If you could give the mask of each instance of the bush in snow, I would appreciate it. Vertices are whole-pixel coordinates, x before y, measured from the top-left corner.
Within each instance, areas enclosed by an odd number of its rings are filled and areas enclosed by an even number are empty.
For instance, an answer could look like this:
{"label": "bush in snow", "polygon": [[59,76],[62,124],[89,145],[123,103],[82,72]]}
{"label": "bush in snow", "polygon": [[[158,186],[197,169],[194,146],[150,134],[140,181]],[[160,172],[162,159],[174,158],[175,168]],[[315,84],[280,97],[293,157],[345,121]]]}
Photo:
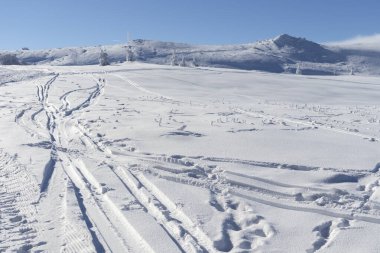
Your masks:
{"label": "bush in snow", "polygon": [[126,57],[126,61],[129,62],[134,61],[134,56],[131,46],[127,46]]}
{"label": "bush in snow", "polygon": [[192,66],[194,67],[198,67],[199,65],[197,60],[194,56],[192,59]]}
{"label": "bush in snow", "polygon": [[179,64],[179,66],[184,67],[186,66],[186,63],[185,58],[182,54],[181,61]]}
{"label": "bush in snow", "polygon": [[302,71],[300,63],[297,64],[296,74],[298,75],[302,75]]}
{"label": "bush in snow", "polygon": [[175,50],[173,50],[172,53],[170,60],[171,65],[173,66],[177,65],[177,58]]}
{"label": "bush in snow", "polygon": [[73,49],[69,56],[70,60],[72,65],[77,65],[78,63],[78,52],[74,50]]}
{"label": "bush in snow", "polygon": [[15,54],[4,54],[0,55],[0,64],[3,65],[19,65],[20,63],[18,59]]}
{"label": "bush in snow", "polygon": [[133,53],[133,57],[135,61],[142,60],[142,61],[145,60],[145,55],[143,49],[140,47],[135,47]]}
{"label": "bush in snow", "polygon": [[109,65],[108,56],[109,55],[105,52],[106,51],[102,49],[100,53],[99,60],[99,62],[100,66],[104,66]]}

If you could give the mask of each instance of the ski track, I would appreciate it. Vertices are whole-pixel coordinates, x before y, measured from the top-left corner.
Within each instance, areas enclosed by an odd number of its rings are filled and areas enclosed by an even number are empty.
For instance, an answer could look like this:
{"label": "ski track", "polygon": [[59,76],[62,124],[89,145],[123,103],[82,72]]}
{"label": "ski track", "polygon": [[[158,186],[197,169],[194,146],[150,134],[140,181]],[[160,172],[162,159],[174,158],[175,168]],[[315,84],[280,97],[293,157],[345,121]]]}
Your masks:
{"label": "ski track", "polygon": [[[49,134],[49,140],[51,145],[50,158],[45,167],[42,181],[40,185],[41,198],[38,202],[46,201],[55,196],[50,196],[48,191],[50,182],[55,170],[60,167],[57,163],[61,164],[62,158],[58,156],[58,151],[61,147],[60,138],[60,134],[57,130],[64,119],[62,118],[69,116],[74,113],[90,106],[101,93],[105,86],[103,82],[97,81],[97,85],[90,94],[86,100],[73,109],[69,109],[69,103],[67,99],[68,95],[79,90],[74,90],[61,96],[61,102],[64,104],[58,110],[54,105],[49,103],[49,91],[59,75],[57,74],[43,85],[37,85],[37,96],[42,108],[32,115],[32,122],[40,112],[44,111],[47,117],[47,121],[46,128]],[[65,199],[68,199],[68,192],[75,196],[75,199],[78,204],[79,210],[71,210],[67,207],[67,203],[62,204],[66,212],[77,213],[83,217],[86,225],[87,232],[78,233],[84,235],[82,239],[72,235],[78,232],[79,227],[74,227],[78,225],[70,223],[70,217],[75,217],[66,213],[67,217],[64,227],[63,252],[93,252],[95,248],[97,252],[105,252],[104,247],[98,238],[98,231],[94,229],[91,221],[87,214],[84,203],[88,202],[83,199],[78,187],[70,180],[68,190],[65,194]],[[20,120],[24,116],[26,109],[17,115],[16,122]],[[129,250],[123,246],[115,249],[127,252]],[[69,169],[63,168],[64,172],[69,176]],[[85,243],[91,238],[92,244]],[[92,193],[87,192],[88,195],[93,196]],[[58,187],[53,184],[52,188]],[[108,217],[103,219],[108,221]],[[83,183],[81,180],[78,184]]]}
{"label": "ski track", "polygon": [[[147,252],[152,250],[130,223],[119,208],[107,194],[103,194],[101,186],[88,170],[84,167],[73,164],[71,158],[65,154],[63,145],[68,143],[61,143],[61,135],[67,135],[65,128],[68,121],[74,119],[73,114],[79,112],[95,103],[97,98],[102,94],[105,86],[105,78],[93,79],[98,84],[84,101],[71,109],[68,99],[69,95],[78,90],[69,91],[60,97],[62,105],[59,109],[54,105],[49,102],[49,92],[52,86],[59,75],[57,74],[43,85],[38,86],[37,92],[39,100],[48,119],[46,127],[50,135],[51,149],[50,159],[45,167],[40,189],[43,198],[39,201],[46,201],[51,198],[49,188],[54,188],[57,186],[50,184],[55,170],[60,168],[57,163],[61,165],[63,170],[67,175],[71,185],[72,190],[64,192],[67,200],[70,192],[74,191],[74,195],[88,232],[88,236],[79,240],[70,234],[75,233],[75,228],[71,225],[69,216],[65,220],[63,246],[61,250],[65,252],[86,251],[86,245],[82,245],[85,240],[91,238],[92,242],[94,248],[87,246],[87,250],[92,251],[95,248],[97,252],[104,252],[106,246],[108,250],[116,252],[142,251]],[[96,145],[98,151],[104,152],[104,149],[98,144],[85,132],[83,128],[76,124],[76,130],[80,134],[81,138],[85,138]],[[111,227],[116,239],[110,237],[107,227]],[[24,115],[23,111],[18,116],[19,119]],[[64,203],[62,206],[67,210],[67,203]],[[92,221],[91,217],[97,217],[97,219]],[[99,193],[103,196],[99,200]],[[132,238],[127,235],[134,235]],[[86,210],[86,206],[91,207]],[[96,192],[92,191],[97,188]],[[120,221],[123,226],[120,226]]]}
{"label": "ski track", "polygon": [[[180,159],[164,156],[156,156],[153,160],[169,164],[187,165],[187,169],[174,169],[167,166],[153,165],[149,168],[148,172],[155,176],[174,182],[209,189],[215,192],[222,192],[227,189],[234,196],[266,205],[288,210],[313,213],[319,214],[331,217],[343,218],[350,220],[359,220],[371,223],[378,224],[380,223],[380,219],[376,216],[363,215],[360,210],[352,209],[351,212],[345,212],[337,208],[323,208],[310,206],[307,200],[303,205],[303,199],[299,200],[297,195],[290,195],[260,187],[256,187],[252,184],[246,184],[225,178],[225,174],[237,174],[235,173],[225,172],[215,177],[211,171],[211,174],[205,170],[198,172],[201,177],[197,178],[187,176],[194,164],[190,158],[184,159],[186,156],[176,155],[182,159]],[[286,188],[290,187],[292,188],[309,189],[317,192],[321,194],[325,194],[326,190],[321,191],[319,188],[312,188],[283,184],[267,180],[258,179],[272,185],[274,184]],[[260,193],[259,195],[248,195],[243,192],[252,192],[252,191]],[[217,178],[215,182],[210,182],[210,178]],[[289,204],[289,200],[293,200],[293,205]],[[205,160],[201,157],[197,157],[196,159]],[[366,202],[369,199],[362,199]],[[148,161],[152,159],[142,159]],[[257,180],[257,176],[252,178]]]}
{"label": "ski track", "polygon": [[[67,133],[62,133],[65,129],[61,129],[61,125],[65,126],[67,118],[73,114],[82,110],[90,106],[95,102],[96,98],[100,96],[105,86],[104,79],[92,79],[96,81],[97,85],[85,100],[77,106],[71,109],[69,107],[69,103],[67,99],[68,95],[78,90],[67,93],[60,97],[63,104],[58,110],[48,104],[48,90],[58,76],[53,77],[43,88],[39,88],[40,100],[48,117],[48,129],[50,133],[52,145],[51,158],[45,171],[50,174],[44,174],[44,179],[41,185],[41,192],[47,191],[49,186],[49,182],[56,166],[56,162],[59,157],[63,171],[67,174],[73,189],[76,201],[78,204],[81,214],[84,218],[85,227],[90,235],[91,241],[93,246],[89,248],[90,251],[95,248],[97,252],[104,252],[105,249],[113,251],[122,251],[127,252],[130,250],[126,242],[120,237],[121,232],[116,229],[117,220],[109,218],[102,203],[92,191],[92,189],[87,187],[86,178],[71,165],[70,159],[66,157],[65,153],[57,150],[57,146],[63,148],[60,150],[65,150],[62,145],[67,143],[61,143],[62,140],[61,135]],[[79,248],[84,251],[88,245],[83,245],[77,242],[77,238],[70,237],[70,232],[73,228],[68,220],[65,229],[68,230],[65,234],[63,251],[74,252]],[[108,245],[107,242],[112,234],[108,235],[109,231],[103,231],[110,225],[114,234],[119,241],[115,240],[112,245]],[[97,221],[93,221],[89,216],[98,217]],[[93,226],[97,224],[96,228]]]}
{"label": "ski track", "polygon": [[[330,217],[343,218],[349,220],[358,220],[376,224],[380,224],[380,219],[375,216],[369,216],[358,213],[354,210],[348,213],[340,210],[336,210],[325,208],[309,207],[309,205],[300,206],[301,202],[297,201],[296,195],[289,195],[249,185],[235,182],[231,180],[220,178],[218,183],[211,183],[206,180],[201,180],[193,178],[183,177],[179,176],[180,173],[186,173],[186,171],[179,172],[181,170],[166,169],[162,170],[163,167],[156,167],[152,167],[152,175],[171,181],[182,184],[209,189],[216,192],[221,192],[227,189],[233,195],[240,198],[260,203],[266,205],[278,208],[295,211],[312,213],[324,215]],[[255,197],[251,194],[249,195],[242,193],[239,189],[246,191],[255,191],[260,193],[259,197]],[[159,161],[169,161],[169,163],[178,163],[177,159],[165,158]],[[293,205],[283,203],[280,203],[290,198],[294,200]],[[158,170],[168,172],[170,173],[154,172]],[[208,175],[204,178],[212,178],[213,176]],[[266,194],[270,198],[263,198]],[[284,187],[288,185],[281,185]]]}
{"label": "ski track", "polygon": [[[144,173],[140,172],[138,177],[144,185],[148,186],[149,190],[153,192],[169,209],[173,214],[177,214],[179,220],[183,221],[183,224],[187,224],[186,228],[199,238],[199,241],[205,241],[203,245],[212,245],[210,251],[229,252],[234,249],[249,250],[255,250],[267,242],[276,233],[272,227],[262,216],[255,214],[249,206],[243,202],[236,204],[231,199],[232,195],[229,193],[231,186],[227,184],[218,170],[204,173],[205,178],[210,178],[213,180],[206,182],[202,182],[185,178],[179,178],[177,174],[189,172],[190,170],[183,171],[172,169],[165,169],[163,170],[175,174],[175,176],[161,174],[156,172],[157,166],[155,166],[151,169],[148,168],[146,172],[154,176],[181,184],[186,184],[209,189],[212,197],[210,202],[210,206],[214,207],[217,211],[225,214],[225,218],[222,225],[222,229],[221,237],[211,242],[207,235],[197,230],[190,229],[195,226],[180,209],[155,186],[145,178]],[[174,158],[163,158],[160,160],[168,163],[191,166],[190,164]],[[201,175],[205,171],[198,171]],[[240,238],[236,240],[236,235]],[[159,166],[160,170],[164,167]],[[197,171],[193,170],[194,174]],[[240,219],[237,221],[234,219]]]}
{"label": "ski track", "polygon": [[[72,114],[78,112],[92,105],[93,101],[100,95],[105,86],[98,83],[97,87],[92,91],[87,99],[77,106],[70,109],[70,104],[68,100],[68,96],[77,90],[70,91],[61,96],[60,100],[62,104],[59,109],[49,103],[48,99],[49,95],[49,90],[58,76],[57,74],[43,86],[39,86],[38,92],[40,101],[48,118],[48,123],[47,128],[50,134],[52,145],[51,158],[46,166],[43,180],[41,186],[41,192],[47,191],[49,186],[49,182],[59,157],[64,170],[67,174],[73,189],[81,212],[83,216],[88,230],[95,248],[99,251],[103,251],[107,241],[100,225],[98,224],[95,234],[93,227],[96,225],[96,221],[92,222],[87,213],[86,204],[89,205],[82,196],[82,194],[93,199],[93,202],[98,203],[97,207],[104,219],[111,223],[114,232],[119,238],[122,243],[120,247],[124,247],[124,250],[130,250],[131,242],[123,238],[122,231],[118,231],[117,222],[123,222],[125,227],[129,227],[129,231],[137,236],[139,233],[134,230],[132,226],[123,214],[113,202],[112,199],[104,195],[104,201],[100,201],[97,195],[102,192],[102,188],[96,178],[93,177],[90,171],[81,166],[74,165],[69,157],[56,148],[63,144],[59,142],[62,134],[66,134],[64,129],[68,121],[59,124],[60,118],[73,118]],[[166,198],[151,184],[144,177],[140,178],[125,170],[115,169],[114,172],[123,183],[127,189],[153,218],[162,226],[170,238],[177,243],[181,251],[190,252],[215,252],[219,247],[222,251],[231,250],[230,246],[226,247],[222,246],[217,242],[213,242],[198,228],[193,223],[186,215],[176,210],[175,205]],[[81,134],[79,137],[83,142],[92,143],[96,151],[106,155],[112,153],[100,143],[94,140],[78,122],[75,122],[77,133]],[[73,229],[68,220],[65,226],[66,234],[63,251],[72,251],[79,248],[85,248],[76,242],[69,236]],[[107,210],[111,210],[119,218],[113,220],[107,213]],[[134,238],[138,241],[144,241],[144,238]],[[60,125],[63,125],[63,132],[60,133]],[[228,238],[228,232],[225,232],[225,237]],[[61,160],[65,161],[69,164],[65,165]],[[147,243],[145,247],[147,251],[149,247]],[[91,188],[85,185],[91,184]],[[150,185],[149,189],[144,185]],[[93,189],[97,189],[95,194]],[[99,81],[105,80],[100,78]],[[60,150],[64,150],[62,146]],[[143,184],[140,180],[144,180]]]}
{"label": "ski track", "polygon": [[[165,201],[166,205],[161,201],[159,200],[162,195],[155,189],[150,184],[150,189],[146,188],[150,181],[144,180],[144,184],[139,176],[134,175],[130,172],[121,168],[116,168],[114,171],[123,182],[131,191],[137,199],[147,210],[165,229],[174,239],[178,240],[181,248],[186,252],[204,252],[206,248],[208,252],[213,252],[211,244],[207,237],[200,231],[193,231],[194,224],[189,220],[189,218],[183,215],[179,215],[180,217],[173,215],[176,209],[174,204],[167,201]],[[156,190],[154,194],[152,189]],[[193,232],[192,235],[189,231]],[[195,237],[196,234],[199,238]],[[200,245],[201,242],[204,246]]]}

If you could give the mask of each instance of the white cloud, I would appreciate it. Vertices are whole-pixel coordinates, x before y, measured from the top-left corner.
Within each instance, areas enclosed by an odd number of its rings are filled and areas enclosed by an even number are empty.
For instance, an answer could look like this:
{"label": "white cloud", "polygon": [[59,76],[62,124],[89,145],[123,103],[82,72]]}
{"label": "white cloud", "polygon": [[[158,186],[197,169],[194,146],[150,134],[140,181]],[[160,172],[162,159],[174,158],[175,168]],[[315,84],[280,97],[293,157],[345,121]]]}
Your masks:
{"label": "white cloud", "polygon": [[347,40],[330,42],[324,44],[331,46],[336,46],[346,48],[355,49],[359,49],[374,50],[379,51],[380,49],[380,34],[373,34],[375,35],[364,36],[360,35]]}

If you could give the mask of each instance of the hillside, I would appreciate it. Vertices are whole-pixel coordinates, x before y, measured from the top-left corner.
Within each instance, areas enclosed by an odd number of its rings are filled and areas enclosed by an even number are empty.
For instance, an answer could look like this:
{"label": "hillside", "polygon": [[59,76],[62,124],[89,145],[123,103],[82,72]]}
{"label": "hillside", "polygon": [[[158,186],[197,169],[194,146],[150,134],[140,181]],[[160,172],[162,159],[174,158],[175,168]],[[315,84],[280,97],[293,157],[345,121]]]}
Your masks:
{"label": "hillside", "polygon": [[[167,65],[215,67],[230,68],[248,70],[257,70],[276,73],[295,73],[298,67],[304,75],[334,75],[355,73],[369,75],[380,75],[380,52],[374,52],[367,49],[349,49],[337,46],[324,46],[302,38],[298,38],[285,34],[272,39],[265,40],[254,43],[237,45],[221,45],[217,46],[207,45],[194,45],[178,43],[142,40],[133,40],[128,44],[130,53],[135,61]],[[111,63],[125,62],[126,57],[127,45],[106,45],[102,46],[63,48],[31,51],[27,50],[21,50],[13,52],[22,64],[76,65],[91,65],[98,64],[100,50],[104,49],[108,54]],[[1,52],[5,54],[10,52]]]}

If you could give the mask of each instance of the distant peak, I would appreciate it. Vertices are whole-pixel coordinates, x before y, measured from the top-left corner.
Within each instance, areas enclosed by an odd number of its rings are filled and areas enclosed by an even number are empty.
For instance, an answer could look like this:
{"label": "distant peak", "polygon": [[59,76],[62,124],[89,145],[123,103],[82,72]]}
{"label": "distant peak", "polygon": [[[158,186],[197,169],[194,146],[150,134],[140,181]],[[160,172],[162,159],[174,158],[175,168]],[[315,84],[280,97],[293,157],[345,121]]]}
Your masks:
{"label": "distant peak", "polygon": [[282,35],[276,37],[273,41],[277,46],[282,47],[288,45],[293,45],[297,44],[302,41],[307,41],[306,39],[297,37],[294,37],[290,35],[286,34],[282,34]]}
{"label": "distant peak", "polygon": [[312,48],[321,47],[319,44],[308,40],[304,38],[296,37],[291,36],[287,34],[284,34],[277,37],[273,40],[274,44],[275,44],[280,48],[287,46],[289,47],[298,48],[307,48],[311,49]]}
{"label": "distant peak", "polygon": [[282,34],[276,37],[275,38],[274,40],[276,41],[277,40],[292,40],[297,39],[297,38],[288,34]]}

